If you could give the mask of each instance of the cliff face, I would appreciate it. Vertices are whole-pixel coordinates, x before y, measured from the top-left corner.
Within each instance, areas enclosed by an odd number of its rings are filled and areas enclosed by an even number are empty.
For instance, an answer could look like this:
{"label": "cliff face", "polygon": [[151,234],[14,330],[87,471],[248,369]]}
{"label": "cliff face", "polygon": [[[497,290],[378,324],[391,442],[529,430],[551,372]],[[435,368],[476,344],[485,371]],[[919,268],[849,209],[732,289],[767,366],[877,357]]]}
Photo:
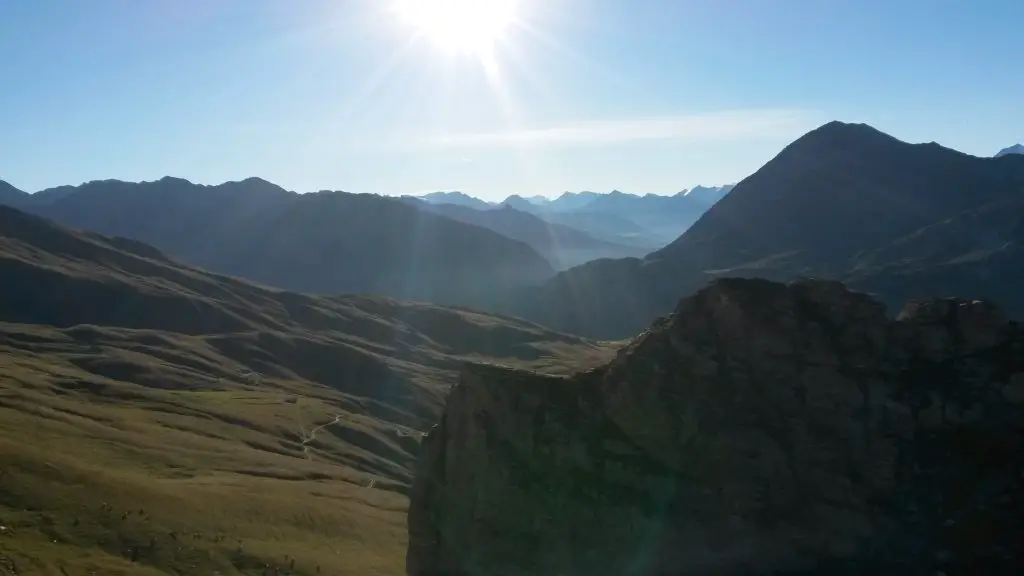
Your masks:
{"label": "cliff face", "polygon": [[785,285],[759,280],[722,280],[680,303],[674,314],[656,323],[604,367],[566,379],[473,364],[466,367],[441,420],[426,438],[409,509],[409,575],[584,575],[834,573],[900,568],[900,574],[925,570],[1011,566],[1024,559],[1018,545],[1021,537],[1024,388],[1024,332],[987,303],[939,299],[911,304],[893,321],[878,302],[831,282],[805,281]]}

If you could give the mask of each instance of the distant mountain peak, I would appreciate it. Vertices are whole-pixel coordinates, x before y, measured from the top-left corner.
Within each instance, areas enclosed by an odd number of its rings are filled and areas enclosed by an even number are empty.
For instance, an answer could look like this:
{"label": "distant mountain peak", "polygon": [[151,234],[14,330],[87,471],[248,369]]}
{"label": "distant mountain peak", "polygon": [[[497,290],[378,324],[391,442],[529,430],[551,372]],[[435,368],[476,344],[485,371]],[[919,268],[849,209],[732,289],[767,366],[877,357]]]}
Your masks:
{"label": "distant mountain peak", "polygon": [[1000,157],[1013,154],[1017,154],[1024,155],[1024,144],[1019,143],[1005,148],[996,154],[995,157]]}
{"label": "distant mountain peak", "polygon": [[899,140],[867,124],[861,123],[849,123],[838,121],[831,121],[808,133],[794,142],[796,144],[810,140],[818,144],[825,142],[855,142],[860,143],[872,139],[877,141],[894,142],[899,142]]}
{"label": "distant mountain peak", "polygon": [[158,183],[167,184],[171,184],[192,185],[193,183],[186,179],[178,177],[167,175],[157,180]]}
{"label": "distant mountain peak", "polygon": [[461,191],[454,190],[450,191],[437,191],[424,194],[420,194],[415,196],[421,200],[436,204],[455,204],[478,209],[485,209],[493,207],[493,204],[470,195]]}

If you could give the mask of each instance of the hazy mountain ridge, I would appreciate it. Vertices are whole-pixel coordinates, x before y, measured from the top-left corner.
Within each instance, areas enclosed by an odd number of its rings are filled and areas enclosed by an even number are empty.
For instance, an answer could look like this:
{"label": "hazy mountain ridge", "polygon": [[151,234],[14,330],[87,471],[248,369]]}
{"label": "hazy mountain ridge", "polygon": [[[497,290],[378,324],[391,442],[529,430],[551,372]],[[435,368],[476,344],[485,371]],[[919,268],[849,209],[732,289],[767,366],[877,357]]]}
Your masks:
{"label": "hazy mountain ridge", "polygon": [[[743,180],[674,242],[639,261],[593,263],[563,272],[528,296],[516,307],[520,313],[576,333],[613,337],[633,333],[667,310],[680,295],[694,292],[712,278],[723,276],[758,276],[782,281],[809,275],[850,281],[853,287],[873,290],[888,304],[927,294],[951,294],[975,298],[990,297],[1014,315],[1024,315],[1024,302],[1013,288],[1021,281],[1023,228],[1019,223],[1024,214],[1024,157],[977,158],[933,144],[907,144],[867,126],[832,122],[796,140],[754,174]],[[948,244],[943,259],[920,266],[924,253],[879,263],[882,254],[896,254],[889,247],[914,245],[906,240],[921,232],[931,238],[920,250],[935,246],[953,227],[941,224],[951,219],[969,223],[970,234],[959,233],[959,244]]]}
{"label": "hazy mountain ridge", "polygon": [[425,202],[414,197],[405,197],[407,201],[421,209],[433,212],[458,221],[490,229],[502,235],[528,244],[548,260],[556,270],[563,270],[597,259],[641,256],[647,253],[646,249],[599,240],[582,231],[563,225],[549,222],[530,212],[517,209],[507,204],[483,210],[476,209],[462,204]]}
{"label": "hazy mountain ridge", "polygon": [[409,299],[466,304],[487,302],[499,291],[541,282],[555,273],[547,261],[527,245],[494,232],[413,208],[397,198],[330,192],[295,194],[257,177],[213,186],[196,185],[182,179],[168,177],[154,182],[133,183],[109,180],[47,190],[31,195],[38,200],[22,207],[63,224],[149,243],[180,259],[222,273],[231,274],[288,289],[311,292],[367,292]]}
{"label": "hazy mountain ridge", "polygon": [[486,209],[494,206],[494,204],[458,191],[438,191],[420,195],[410,196],[432,204],[453,204],[478,209]]}
{"label": "hazy mountain ridge", "polygon": [[540,197],[528,198],[513,194],[500,203],[488,203],[460,192],[438,192],[419,197],[433,204],[452,204],[484,210],[491,207],[509,206],[518,210],[532,213],[550,223],[574,228],[605,242],[632,246],[642,252],[662,247],[679,236],[702,214],[730,190],[732,185],[712,187],[699,186],[671,195],[648,194],[640,195],[614,190],[605,194],[590,191],[566,192],[553,199]]}

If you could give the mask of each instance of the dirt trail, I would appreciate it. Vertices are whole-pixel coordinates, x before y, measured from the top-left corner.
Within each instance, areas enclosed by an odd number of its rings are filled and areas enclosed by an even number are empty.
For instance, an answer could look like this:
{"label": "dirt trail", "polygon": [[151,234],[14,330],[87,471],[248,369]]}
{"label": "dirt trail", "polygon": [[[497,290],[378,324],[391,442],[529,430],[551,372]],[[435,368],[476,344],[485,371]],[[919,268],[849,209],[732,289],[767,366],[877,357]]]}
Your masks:
{"label": "dirt trail", "polygon": [[310,448],[309,444],[314,441],[318,432],[329,426],[340,423],[343,414],[338,414],[330,421],[312,428],[308,434],[303,433],[304,437],[301,442],[302,449],[304,454],[308,459],[312,460],[312,456],[310,452]]}

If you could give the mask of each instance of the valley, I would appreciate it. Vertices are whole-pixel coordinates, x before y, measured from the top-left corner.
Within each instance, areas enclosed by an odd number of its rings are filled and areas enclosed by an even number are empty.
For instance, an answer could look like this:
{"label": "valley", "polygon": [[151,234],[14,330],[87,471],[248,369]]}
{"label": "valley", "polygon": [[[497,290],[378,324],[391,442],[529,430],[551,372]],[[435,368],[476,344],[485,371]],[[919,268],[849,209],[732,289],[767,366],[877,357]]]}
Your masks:
{"label": "valley", "polygon": [[405,508],[421,434],[431,426],[462,361],[487,361],[556,373],[569,373],[607,360],[617,347],[560,334],[511,318],[369,296],[316,297],[284,292],[190,268],[142,245],[70,230],[7,208],[0,209],[0,461],[0,574],[263,574],[268,565],[295,574],[394,574],[401,571],[405,542]]}
{"label": "valley", "polygon": [[1020,63],[1024,2],[806,2],[458,0],[0,1],[0,576],[1017,576],[1024,573],[1024,80]]}
{"label": "valley", "polygon": [[[742,570],[745,561],[811,575],[816,561],[852,570],[924,561],[893,548],[895,526],[919,542],[936,529],[954,557],[935,566],[1010,565],[1008,518],[971,505],[960,491],[999,484],[995,497],[1008,506],[1020,493],[1013,477],[1019,436],[1020,306],[1024,155],[976,158],[934,145],[907,144],[864,125],[830,123],[802,137],[696,217],[676,240],[652,252],[554,221],[624,213],[504,205],[474,208],[458,195],[406,200],[328,192],[299,196],[256,178],[207,188],[176,179],[136,183],[105,181],[32,194],[4,193],[0,222],[0,574],[411,574],[459,573],[475,562],[524,574],[568,569],[621,574],[639,548],[616,525],[664,532],[659,545],[691,549],[707,538],[717,543],[705,554],[654,554],[644,570]],[[888,415],[856,433],[871,450],[840,466],[800,439],[806,424],[836,453],[857,452],[844,439],[868,401]],[[819,484],[820,512],[839,523],[826,533],[807,519],[791,492],[826,475],[850,500],[838,508]],[[956,501],[976,531],[1004,527],[984,550],[959,531],[936,527],[944,503]],[[644,485],[668,507],[702,519],[694,525],[658,520],[655,503],[628,484]],[[900,494],[927,484],[940,491],[904,510]],[[876,479],[863,462],[894,453],[902,458]],[[604,203],[671,202],[619,193],[590,200]],[[785,519],[777,540],[766,537],[766,509]],[[554,526],[541,545],[527,525],[544,518]],[[688,438],[686,462],[670,457],[675,433]],[[766,504],[739,476],[774,486]],[[573,251],[602,256],[571,267],[561,258]],[[828,382],[810,411],[808,381]],[[954,379],[930,393],[931,377],[947,369]],[[495,508],[480,511],[459,495],[472,492]],[[846,380],[855,372],[872,383],[870,392]],[[963,467],[951,469],[927,452],[944,453]],[[974,461],[960,440],[991,456]],[[861,360],[873,367],[862,374],[845,363]],[[731,529],[719,524],[729,509],[736,511]],[[442,475],[439,461],[462,462]],[[472,528],[483,517],[496,533]],[[979,409],[995,429],[977,426]],[[802,453],[771,459],[799,445]],[[879,497],[899,509],[876,508]]]}

